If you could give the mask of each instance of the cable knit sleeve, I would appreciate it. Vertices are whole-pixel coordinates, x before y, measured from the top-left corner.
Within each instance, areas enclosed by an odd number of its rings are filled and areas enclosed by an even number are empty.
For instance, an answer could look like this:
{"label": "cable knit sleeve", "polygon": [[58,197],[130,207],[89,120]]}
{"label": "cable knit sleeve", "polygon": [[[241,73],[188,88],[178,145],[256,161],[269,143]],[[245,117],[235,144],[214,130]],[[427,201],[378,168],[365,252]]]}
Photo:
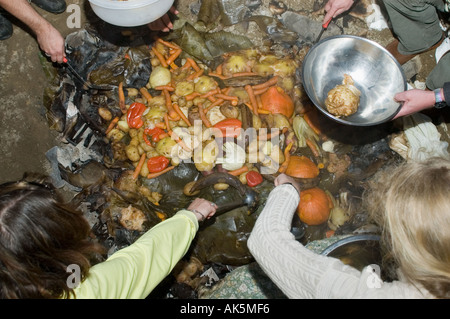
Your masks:
{"label": "cable knit sleeve", "polygon": [[345,265],[338,259],[317,254],[309,250],[296,240],[294,236],[290,231],[293,217],[299,202],[299,196],[293,185],[285,184],[276,187],[270,194],[263,210],[257,220],[248,241],[250,251],[260,266],[276,285],[290,298],[421,298],[425,297],[415,288],[403,282],[385,283],[380,282],[378,286],[368,284],[370,278],[374,273],[365,269],[361,272],[352,267]]}

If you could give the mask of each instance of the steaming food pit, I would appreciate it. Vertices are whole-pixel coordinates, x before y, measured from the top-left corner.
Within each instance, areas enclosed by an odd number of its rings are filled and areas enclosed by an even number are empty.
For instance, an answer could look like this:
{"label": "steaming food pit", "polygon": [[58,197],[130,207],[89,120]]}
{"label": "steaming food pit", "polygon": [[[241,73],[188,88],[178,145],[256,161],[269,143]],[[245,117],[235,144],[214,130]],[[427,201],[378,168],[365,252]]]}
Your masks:
{"label": "steaming food pit", "polygon": [[[320,16],[310,15],[275,1],[238,1],[248,5],[218,10],[217,4],[228,1],[195,1],[188,6],[191,16],[181,13],[172,32],[154,40],[143,27],[132,31],[110,26],[99,21],[67,36],[66,43],[69,61],[77,73],[94,85],[107,86],[108,90],[88,89],[69,69],[61,68],[47,91],[47,113],[51,127],[61,133],[67,143],[50,153],[54,165],[53,178],[62,186],[77,193],[72,201],[82,209],[91,222],[96,238],[109,249],[109,254],[132,243],[144,232],[188,205],[197,196],[213,201],[220,207],[217,216],[203,224],[190,252],[174,271],[167,284],[172,295],[198,297],[208,291],[206,279],[221,278],[231,270],[253,262],[246,241],[278,174],[284,173],[299,179],[305,192],[292,226],[303,235],[298,238],[304,244],[318,239],[360,232],[377,233],[361,208],[361,194],[368,180],[378,169],[412,156],[405,128],[394,121],[372,127],[349,127],[331,121],[318,112],[303,90],[300,73],[303,59],[320,27]],[[364,21],[346,16],[330,26],[330,35],[336,32],[368,30]],[[298,24],[308,25],[300,31],[295,29]],[[392,143],[395,135],[397,146]]]}

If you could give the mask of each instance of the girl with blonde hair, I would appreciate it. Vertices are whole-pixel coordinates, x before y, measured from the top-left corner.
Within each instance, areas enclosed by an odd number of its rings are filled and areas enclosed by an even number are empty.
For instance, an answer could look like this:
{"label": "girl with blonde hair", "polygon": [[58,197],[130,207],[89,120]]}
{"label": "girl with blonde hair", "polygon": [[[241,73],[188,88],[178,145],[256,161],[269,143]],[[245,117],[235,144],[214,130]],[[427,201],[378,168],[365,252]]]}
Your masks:
{"label": "girl with blonde hair", "polygon": [[387,247],[398,270],[398,279],[391,282],[373,281],[374,269],[369,266],[360,271],[343,263],[338,259],[314,253],[298,242],[290,231],[293,217],[300,199],[298,182],[283,173],[275,181],[276,186],[271,192],[264,208],[258,218],[248,241],[248,247],[262,269],[288,298],[450,298],[450,161],[442,158],[432,158],[420,163],[416,162],[404,163],[380,172],[372,180],[364,195],[365,206],[383,230],[382,242]]}

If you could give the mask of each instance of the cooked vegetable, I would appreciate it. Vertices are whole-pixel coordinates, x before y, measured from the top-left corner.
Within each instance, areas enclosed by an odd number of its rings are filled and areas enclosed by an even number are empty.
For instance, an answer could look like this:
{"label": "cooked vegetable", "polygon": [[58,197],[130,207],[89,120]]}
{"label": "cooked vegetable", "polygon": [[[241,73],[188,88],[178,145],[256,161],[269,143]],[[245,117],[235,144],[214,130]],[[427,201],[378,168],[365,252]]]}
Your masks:
{"label": "cooked vegetable", "polygon": [[169,160],[169,159],[161,155],[160,156],[156,156],[148,159],[147,164],[149,173],[156,173],[161,171],[167,167],[168,167],[170,161]]}
{"label": "cooked vegetable", "polygon": [[322,189],[315,187],[310,189],[304,190],[300,192],[300,202],[297,209],[297,213],[301,221],[309,225],[320,225],[328,220],[332,203],[330,199],[326,193]]}
{"label": "cooked vegetable", "polygon": [[129,127],[132,128],[138,128],[142,127],[144,123],[142,119],[142,116],[145,110],[146,110],[146,106],[144,104],[135,102],[130,105],[130,106],[127,112],[127,122]]}
{"label": "cooked vegetable", "polygon": [[247,185],[248,185],[251,187],[253,187],[258,185],[263,182],[263,178],[261,174],[259,172],[255,171],[249,171],[245,176],[247,181]]}
{"label": "cooked vegetable", "polygon": [[171,74],[169,69],[165,67],[160,66],[156,66],[153,70],[150,76],[149,83],[152,88],[155,88],[159,86],[163,86],[171,83]]}

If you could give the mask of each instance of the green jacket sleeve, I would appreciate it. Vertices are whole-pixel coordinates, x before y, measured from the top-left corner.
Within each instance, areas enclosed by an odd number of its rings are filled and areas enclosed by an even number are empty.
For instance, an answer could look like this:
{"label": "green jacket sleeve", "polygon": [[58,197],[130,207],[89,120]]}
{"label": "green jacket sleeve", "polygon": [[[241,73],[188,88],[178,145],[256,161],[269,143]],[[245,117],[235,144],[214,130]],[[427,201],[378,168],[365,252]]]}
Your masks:
{"label": "green jacket sleeve", "polygon": [[90,270],[87,277],[74,291],[77,299],[91,299],[128,298],[133,299],[144,298],[169,274],[180,259],[186,254],[198,229],[198,222],[193,212],[182,210],[170,218],[158,224],[143,235],[133,244],[116,252],[105,261],[93,266]]}

